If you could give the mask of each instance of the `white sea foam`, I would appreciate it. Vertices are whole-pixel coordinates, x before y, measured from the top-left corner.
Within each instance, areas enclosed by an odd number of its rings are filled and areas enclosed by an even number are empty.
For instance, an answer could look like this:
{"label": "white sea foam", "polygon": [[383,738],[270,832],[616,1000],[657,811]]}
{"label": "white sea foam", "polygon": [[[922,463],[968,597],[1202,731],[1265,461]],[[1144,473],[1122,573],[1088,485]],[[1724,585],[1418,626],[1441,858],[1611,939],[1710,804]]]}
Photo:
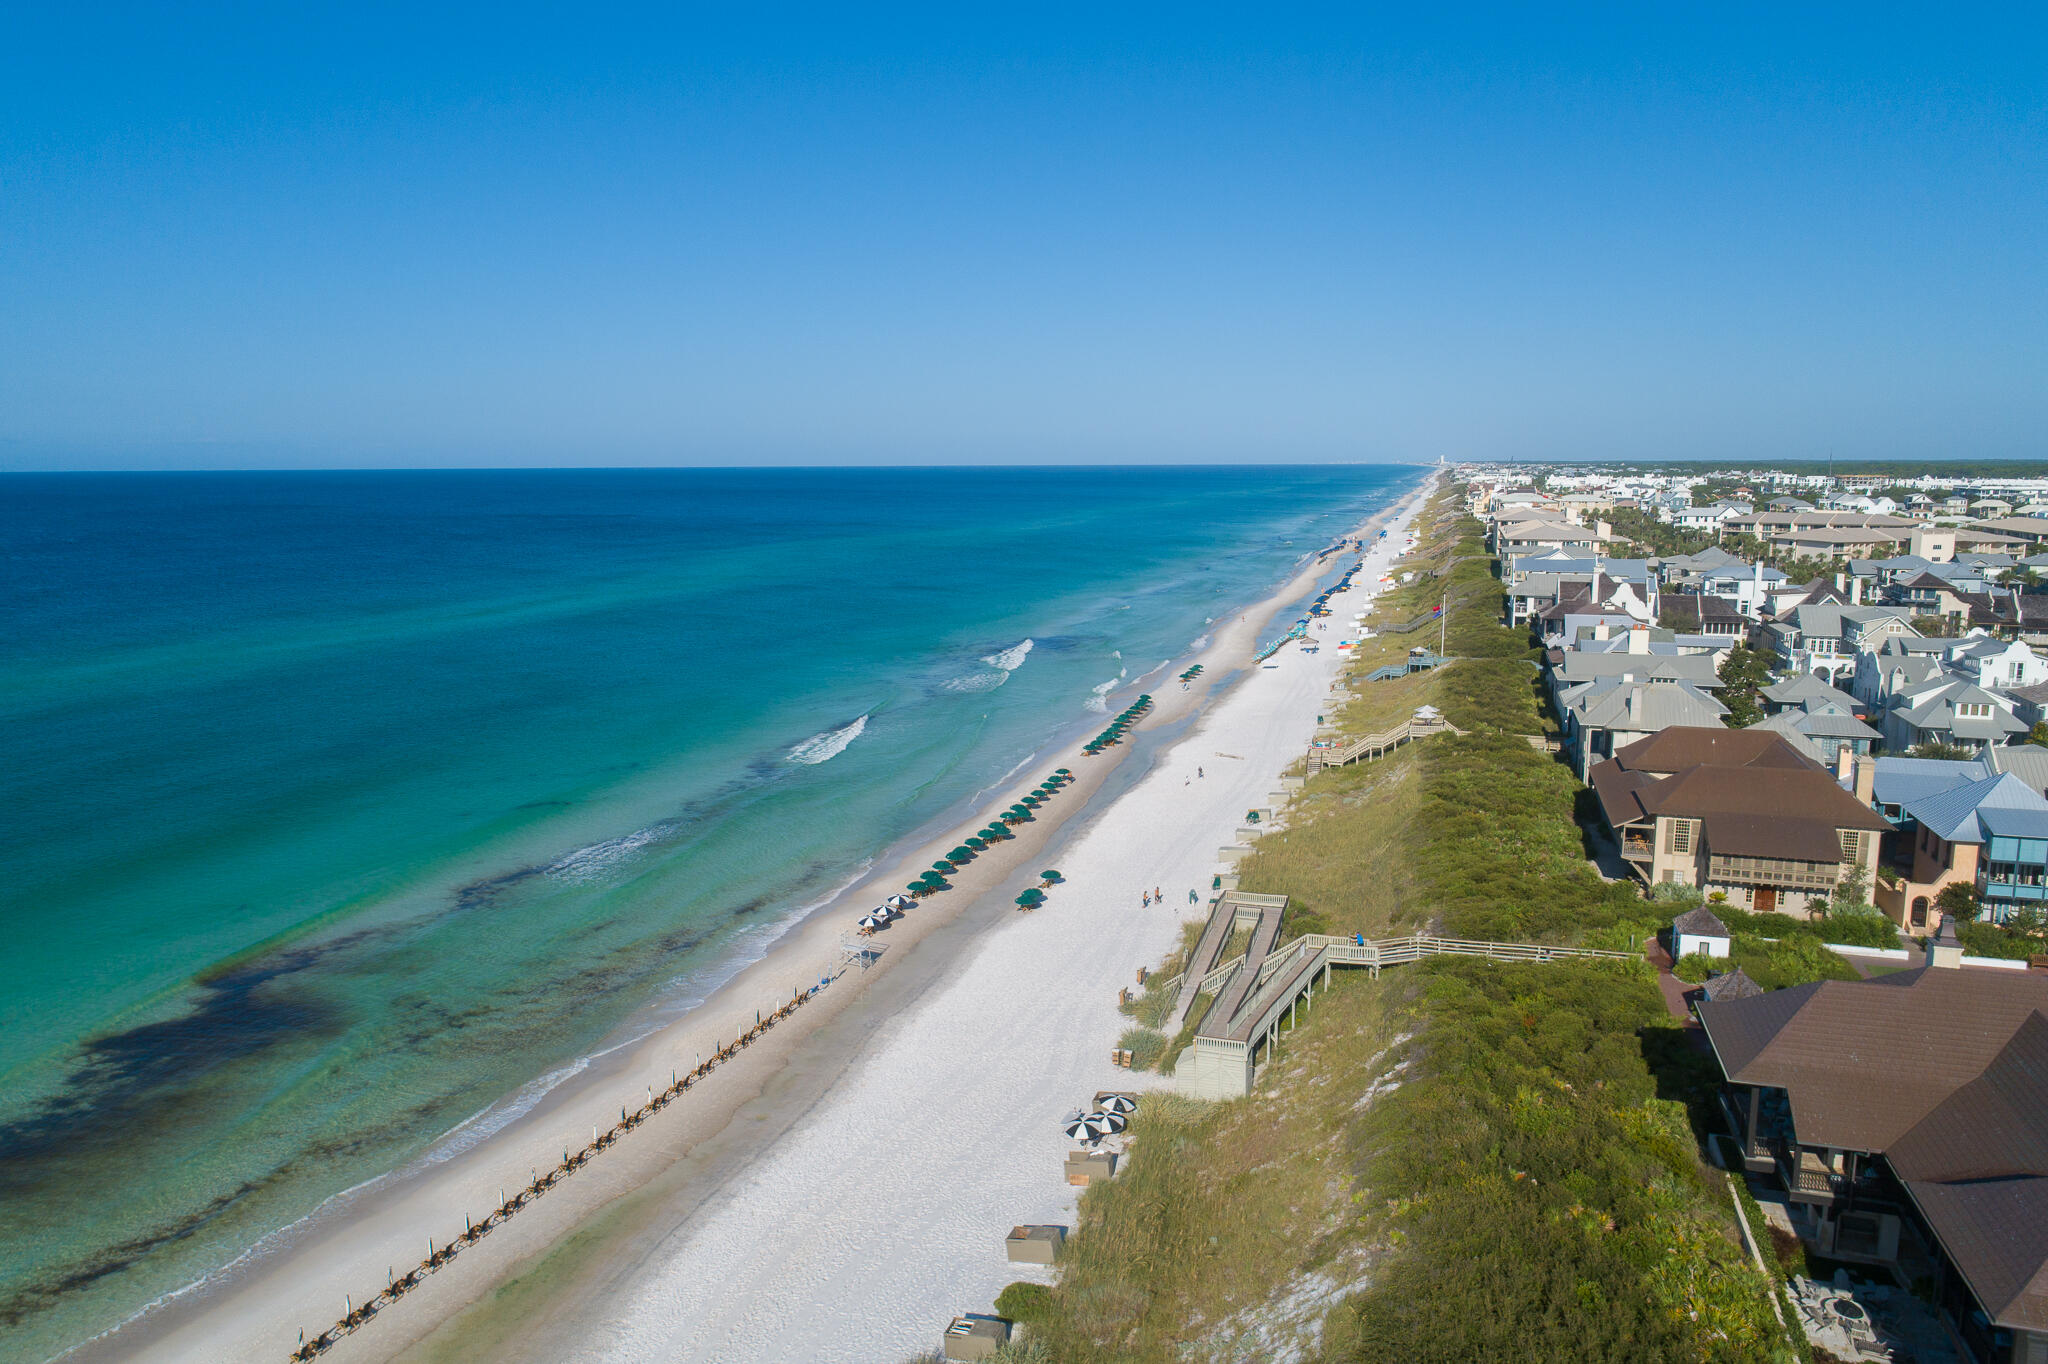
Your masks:
{"label": "white sea foam", "polygon": [[1021,666],[1027,656],[1035,646],[1035,641],[1027,637],[1018,644],[982,659],[986,663],[1007,673]]}
{"label": "white sea foam", "polygon": [[869,717],[864,713],[854,721],[839,729],[814,735],[792,748],[786,756],[788,761],[808,765],[821,764],[837,756],[863,733]]}
{"label": "white sea foam", "polygon": [[667,830],[667,826],[655,825],[572,851],[543,869],[543,874],[556,879],[579,882],[593,880],[662,836]]}
{"label": "white sea foam", "polygon": [[1198,652],[1208,647],[1211,642],[1211,635],[1204,633],[1189,644],[1190,651]]}
{"label": "white sea foam", "polygon": [[991,691],[1003,685],[1009,678],[1009,672],[1000,670],[967,675],[951,679],[941,684],[943,690],[961,693],[974,693]]}

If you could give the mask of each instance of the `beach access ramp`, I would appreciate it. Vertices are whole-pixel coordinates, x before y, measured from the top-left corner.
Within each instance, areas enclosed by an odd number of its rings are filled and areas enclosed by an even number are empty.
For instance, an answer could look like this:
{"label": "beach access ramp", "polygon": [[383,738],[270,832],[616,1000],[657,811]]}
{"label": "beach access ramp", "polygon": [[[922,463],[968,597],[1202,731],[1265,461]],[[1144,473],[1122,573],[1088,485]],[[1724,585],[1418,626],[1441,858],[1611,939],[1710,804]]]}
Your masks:
{"label": "beach access ramp", "polygon": [[[1226,990],[1233,976],[1242,974],[1238,967],[1254,952],[1261,961],[1277,940],[1287,900],[1285,896],[1264,895],[1234,890],[1225,891],[1217,900],[1181,976],[1179,991],[1171,1017],[1174,1033],[1184,1027],[1201,996]],[[1250,928],[1253,936],[1245,958],[1236,958],[1224,965],[1219,961],[1238,929]]]}
{"label": "beach access ramp", "polygon": [[1286,897],[1258,897],[1282,902],[1271,914],[1271,937],[1264,932],[1267,921],[1263,916],[1244,955],[1213,967],[1206,978],[1217,983],[1214,1002],[1202,1015],[1189,1046],[1181,1053],[1174,1071],[1176,1089],[1205,1099],[1233,1098],[1250,1093],[1261,1055],[1269,1059],[1300,1009],[1311,1008],[1318,980],[1326,990],[1335,967],[1364,969],[1376,976],[1381,969],[1440,955],[1476,956],[1498,961],[1543,963],[1573,960],[1640,960],[1638,952],[1448,938],[1425,934],[1375,940],[1354,936],[1306,934],[1275,950]]}

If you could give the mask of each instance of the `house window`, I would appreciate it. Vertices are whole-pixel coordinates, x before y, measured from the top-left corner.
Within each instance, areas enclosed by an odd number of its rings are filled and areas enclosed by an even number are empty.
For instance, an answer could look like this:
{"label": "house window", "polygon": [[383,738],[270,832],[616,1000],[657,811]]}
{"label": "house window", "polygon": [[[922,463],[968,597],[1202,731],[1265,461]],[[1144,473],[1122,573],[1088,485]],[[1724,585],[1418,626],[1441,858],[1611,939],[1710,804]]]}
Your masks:
{"label": "house window", "polygon": [[1860,863],[1863,855],[1863,833],[1859,831],[1838,830],[1842,858],[1843,862],[1852,864]]}
{"label": "house window", "polygon": [[1692,852],[1692,821],[1682,819],[1676,819],[1671,822],[1667,839],[1667,852],[1685,854]]}

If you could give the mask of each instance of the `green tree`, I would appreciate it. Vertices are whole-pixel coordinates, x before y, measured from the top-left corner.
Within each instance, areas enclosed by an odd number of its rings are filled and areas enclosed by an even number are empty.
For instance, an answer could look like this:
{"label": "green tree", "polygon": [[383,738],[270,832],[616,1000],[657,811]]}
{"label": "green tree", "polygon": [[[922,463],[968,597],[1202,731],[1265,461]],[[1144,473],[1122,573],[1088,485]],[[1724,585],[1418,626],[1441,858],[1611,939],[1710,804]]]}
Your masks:
{"label": "green tree", "polygon": [[1733,727],[1747,727],[1763,717],[1760,689],[1771,682],[1771,654],[1739,644],[1732,648],[1719,669],[1719,678],[1722,684],[1717,698],[1730,710],[1726,722]]}
{"label": "green tree", "polygon": [[1942,889],[1936,897],[1936,905],[1943,913],[1957,920],[1967,922],[1975,920],[1981,911],[1981,901],[1974,886],[1967,882],[1953,882]]}
{"label": "green tree", "polygon": [[2048,747],[2048,721],[2039,721],[2031,728],[2026,743],[2031,745]]}
{"label": "green tree", "polygon": [[1837,881],[1827,906],[1829,916],[1873,915],[1879,912],[1870,901],[1870,883],[1868,871],[1859,861],[1847,864],[1847,868]]}
{"label": "green tree", "polygon": [[1939,741],[1928,741],[1908,748],[1906,756],[1915,758],[1960,761],[1971,760],[1977,756],[1973,750],[1960,745]]}

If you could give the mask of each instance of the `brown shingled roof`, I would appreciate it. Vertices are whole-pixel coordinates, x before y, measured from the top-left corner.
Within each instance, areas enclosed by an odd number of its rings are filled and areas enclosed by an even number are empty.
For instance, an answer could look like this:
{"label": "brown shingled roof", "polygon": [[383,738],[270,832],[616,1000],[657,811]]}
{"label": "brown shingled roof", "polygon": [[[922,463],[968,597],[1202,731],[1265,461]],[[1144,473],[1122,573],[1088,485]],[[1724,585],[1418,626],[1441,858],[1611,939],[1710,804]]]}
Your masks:
{"label": "brown shingled roof", "polygon": [[1702,1005],[1702,1022],[1730,1081],[1786,1088],[1801,1142],[1868,1152],[1887,1152],[1952,1094],[1981,1075],[2034,1011],[2048,1008],[2048,976],[2028,972],[1923,968],[1860,982],[1828,981],[1775,991],[1758,998]]}
{"label": "brown shingled roof", "polygon": [[1823,770],[1776,733],[1767,731],[1685,726],[1674,726],[1615,751],[1614,759],[1629,770],[1669,774],[1697,765],[1797,768]]}
{"label": "brown shingled roof", "polygon": [[1832,863],[1840,861],[1839,829],[1890,830],[1889,822],[1840,787],[1831,775],[1801,759],[1796,769],[1771,765],[1730,766],[1702,763],[1640,789],[1635,800],[1649,814],[1703,819],[1709,850],[1720,855],[1783,858]]}

